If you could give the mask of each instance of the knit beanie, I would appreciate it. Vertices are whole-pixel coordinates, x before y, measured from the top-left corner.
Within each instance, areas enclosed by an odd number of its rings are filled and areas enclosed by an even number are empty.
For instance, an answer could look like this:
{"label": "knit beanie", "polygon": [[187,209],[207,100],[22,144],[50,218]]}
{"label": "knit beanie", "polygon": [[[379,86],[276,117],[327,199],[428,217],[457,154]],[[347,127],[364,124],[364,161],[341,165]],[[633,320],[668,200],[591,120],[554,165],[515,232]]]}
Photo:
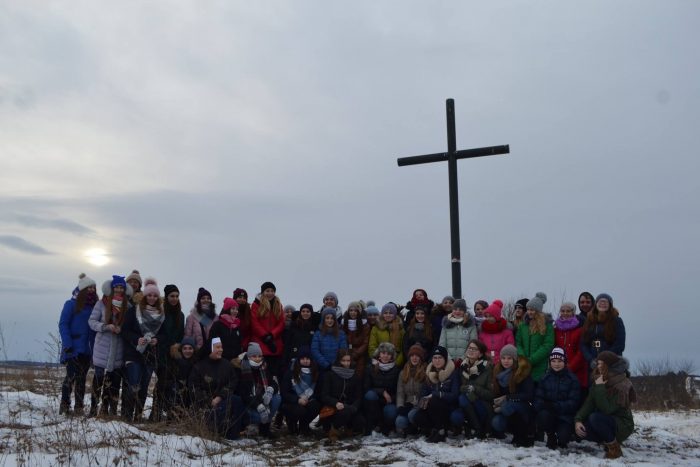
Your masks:
{"label": "knit beanie", "polygon": [[425,351],[421,345],[419,344],[414,344],[409,348],[408,352],[408,356],[409,358],[413,355],[418,355],[422,361],[425,359]]}
{"label": "knit beanie", "polygon": [[79,276],[78,290],[81,291],[91,286],[95,286],[96,288],[96,283],[92,278],[88,277],[85,273],[81,273]]}
{"label": "knit beanie", "polygon": [[323,325],[325,321],[325,317],[328,315],[332,315],[335,319],[337,317],[336,315],[336,311],[334,308],[328,307],[324,307],[321,311],[322,325]]}
{"label": "knit beanie", "polygon": [[164,293],[165,297],[166,297],[171,294],[169,293],[176,292],[179,294],[179,290],[177,286],[173,284],[169,284],[164,287]]}
{"label": "knit beanie", "polygon": [[501,318],[502,314],[503,302],[497,299],[492,302],[492,304],[487,306],[484,311],[484,314],[492,316],[497,320]]}
{"label": "knit beanie", "polygon": [[456,299],[453,304],[453,309],[458,309],[467,312],[468,308],[466,301],[463,299]]}
{"label": "knit beanie", "polygon": [[500,357],[509,356],[514,360],[517,360],[517,349],[514,345],[510,344],[506,344],[501,350],[500,353]]}
{"label": "knit beanie", "polygon": [[189,345],[193,347],[194,348],[196,343],[194,337],[186,336],[188,337],[184,337],[181,342],[181,346]]}
{"label": "knit beanie", "polygon": [[435,346],[431,354],[431,358],[437,355],[442,356],[446,361],[448,358],[448,352],[446,348],[441,346]]}
{"label": "knit beanie", "polygon": [[332,298],[335,302],[336,306],[338,306],[339,302],[337,294],[334,292],[328,292],[324,295],[323,300],[324,301],[328,298]]}
{"label": "knit beanie", "polygon": [[122,287],[126,288],[127,285],[124,276],[113,275],[112,278],[111,284],[111,288],[113,289],[118,286],[122,286]]}
{"label": "knit beanie", "polygon": [[127,276],[125,280],[127,282],[133,279],[134,279],[138,281],[140,285],[143,285],[143,282],[141,278],[140,274],[138,270],[132,270],[132,273]]}
{"label": "knit beanie", "polygon": [[300,311],[304,309],[308,309],[312,314],[314,311],[313,307],[311,304],[305,303],[300,306]]}
{"label": "knit beanie", "polygon": [[226,297],[223,302],[223,305],[222,310],[225,311],[233,309],[231,308],[235,308],[237,309],[239,305],[237,301],[230,297]]}
{"label": "knit beanie", "polygon": [[212,299],[212,295],[211,294],[209,291],[202,287],[200,287],[197,294],[197,302],[199,302],[203,296],[207,296],[211,299]]}
{"label": "knit beanie", "polygon": [[565,363],[567,363],[567,358],[565,352],[562,348],[558,347],[554,347],[556,348],[553,348],[550,354],[549,358],[550,362],[552,360],[558,359],[561,360]]}
{"label": "knit beanie", "polygon": [[145,284],[143,290],[144,295],[154,294],[155,295],[160,296],[160,291],[158,287],[157,283],[155,279],[151,277],[150,277],[145,280]]}
{"label": "knit beanie", "polygon": [[526,297],[515,302],[515,305],[519,305],[524,309],[526,309],[527,304],[529,300]]}
{"label": "knit beanie", "polygon": [[380,314],[380,310],[373,304],[372,305],[368,305],[365,311],[368,316],[371,315],[378,315]]}
{"label": "knit beanie", "polygon": [[542,292],[537,292],[534,297],[527,302],[526,309],[533,309],[541,313],[543,311],[543,307],[547,300],[546,294]]}
{"label": "knit beanie", "polygon": [[262,350],[259,344],[255,342],[250,342],[248,346],[246,354],[248,357],[255,356],[261,356],[263,355]]}
{"label": "knit beanie", "polygon": [[276,288],[274,284],[272,282],[268,281],[266,282],[264,282],[261,286],[261,293],[263,293],[266,289],[270,288],[274,290],[276,293]]}
{"label": "knit beanie", "polygon": [[384,305],[381,310],[381,313],[390,312],[394,317],[396,316],[398,312],[397,308],[395,304],[390,302]]}
{"label": "knit beanie", "polygon": [[248,294],[247,293],[244,289],[240,288],[236,288],[233,293],[233,298],[236,299],[240,297],[248,298]]}
{"label": "knit beanie", "polygon": [[601,293],[596,297],[595,301],[596,305],[598,301],[602,299],[606,299],[609,302],[610,308],[613,308],[613,300],[611,296],[609,294],[605,293]]}
{"label": "knit beanie", "polygon": [[454,303],[455,299],[451,296],[450,295],[443,297],[441,304],[442,303],[446,302],[444,301],[450,301],[448,302]]}
{"label": "knit beanie", "polygon": [[374,358],[378,358],[381,352],[385,352],[390,354],[393,361],[396,357],[396,351],[395,347],[392,343],[388,342],[381,342],[378,346],[373,355]]}
{"label": "knit beanie", "polygon": [[294,306],[290,304],[288,304],[284,306],[283,310],[285,314],[288,313],[292,313],[292,314],[296,312],[296,310]]}

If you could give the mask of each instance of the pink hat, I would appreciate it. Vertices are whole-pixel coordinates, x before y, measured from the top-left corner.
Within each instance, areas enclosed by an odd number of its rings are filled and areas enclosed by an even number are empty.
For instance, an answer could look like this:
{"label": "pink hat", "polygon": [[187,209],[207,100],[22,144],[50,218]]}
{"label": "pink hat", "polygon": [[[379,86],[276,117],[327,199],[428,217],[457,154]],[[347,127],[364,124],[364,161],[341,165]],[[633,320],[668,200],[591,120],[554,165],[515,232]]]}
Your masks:
{"label": "pink hat", "polygon": [[155,279],[151,277],[150,277],[145,280],[144,285],[143,291],[144,295],[147,295],[152,294],[160,296],[160,292],[158,286],[158,285]]}
{"label": "pink hat", "polygon": [[232,298],[228,297],[226,297],[223,302],[223,310],[229,310],[232,308],[238,308],[238,304],[237,301]]}
{"label": "pink hat", "polygon": [[484,314],[493,316],[497,320],[502,317],[501,312],[502,314],[503,303],[500,299],[496,299],[484,310]]}

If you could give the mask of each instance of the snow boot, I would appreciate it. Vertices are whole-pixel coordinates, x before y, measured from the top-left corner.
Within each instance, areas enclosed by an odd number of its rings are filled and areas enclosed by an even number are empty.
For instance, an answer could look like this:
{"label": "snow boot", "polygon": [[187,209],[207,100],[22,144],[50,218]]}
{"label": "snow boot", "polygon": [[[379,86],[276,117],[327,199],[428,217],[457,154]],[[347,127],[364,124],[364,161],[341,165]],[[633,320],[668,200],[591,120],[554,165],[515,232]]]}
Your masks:
{"label": "snow boot", "polygon": [[607,447],[607,452],[605,456],[606,459],[617,459],[623,455],[620,444],[617,440],[615,440],[609,443],[605,443],[606,449]]}
{"label": "snow boot", "polygon": [[553,450],[557,449],[558,445],[557,436],[555,433],[547,433],[547,438],[546,447],[549,449]]}

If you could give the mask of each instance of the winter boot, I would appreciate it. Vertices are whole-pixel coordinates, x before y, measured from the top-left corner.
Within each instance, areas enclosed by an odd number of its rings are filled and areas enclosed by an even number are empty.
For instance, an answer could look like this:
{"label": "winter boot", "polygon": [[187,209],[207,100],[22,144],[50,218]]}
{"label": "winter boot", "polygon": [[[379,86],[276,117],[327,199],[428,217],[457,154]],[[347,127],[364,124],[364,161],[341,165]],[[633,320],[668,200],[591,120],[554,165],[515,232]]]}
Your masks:
{"label": "winter boot", "polygon": [[59,410],[59,414],[64,415],[69,415],[70,413],[70,404],[68,403],[62,402],[60,405]]}
{"label": "winter boot", "polygon": [[259,428],[260,430],[260,435],[261,435],[269,439],[276,439],[278,438],[278,434],[271,431],[270,426],[271,426],[270,422],[265,424],[260,424]]}
{"label": "winter boot", "polygon": [[607,452],[605,456],[606,459],[616,459],[622,456],[622,452],[621,447],[618,441],[616,440],[604,444],[607,448]]}
{"label": "winter boot", "polygon": [[446,440],[446,431],[443,429],[433,429],[430,435],[426,441],[430,443],[434,443],[443,442]]}
{"label": "winter boot", "polygon": [[473,430],[474,435],[469,437],[469,439],[475,437],[479,439],[485,439],[485,431],[483,425],[479,419],[473,407],[471,405],[464,409],[463,409],[469,428],[465,431],[465,435]]}
{"label": "winter boot", "polygon": [[547,438],[546,447],[549,449],[553,450],[557,449],[558,443],[557,436],[556,434],[552,432],[553,433],[547,433]]}
{"label": "winter boot", "polygon": [[337,431],[335,427],[331,427],[328,433],[328,438],[331,443],[335,443],[337,442],[339,438],[339,434],[338,429]]}

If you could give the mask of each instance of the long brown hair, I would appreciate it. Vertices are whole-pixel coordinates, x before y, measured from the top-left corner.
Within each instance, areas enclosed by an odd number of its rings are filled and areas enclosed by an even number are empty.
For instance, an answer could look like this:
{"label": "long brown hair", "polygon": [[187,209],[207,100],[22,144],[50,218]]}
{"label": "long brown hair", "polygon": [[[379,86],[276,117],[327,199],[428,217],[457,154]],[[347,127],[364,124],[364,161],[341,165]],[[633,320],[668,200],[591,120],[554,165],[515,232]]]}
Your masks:
{"label": "long brown hair", "polygon": [[113,304],[112,305],[113,297],[113,292],[109,295],[104,295],[102,300],[105,308],[104,316],[106,324],[115,324],[119,326],[123,324],[129,305],[129,299],[126,293],[123,294],[121,309],[116,321],[113,320],[112,310]]}
{"label": "long brown hair", "polygon": [[[337,338],[339,334],[339,327],[337,318],[334,311],[331,313],[324,313],[322,316],[321,322],[319,325],[319,329],[322,335],[329,334],[333,334]],[[333,326],[329,329],[325,323],[325,319],[327,315],[332,315],[334,322]]]}
{"label": "long brown hair", "polygon": [[76,301],[74,310],[74,314],[78,314],[84,308],[87,297],[88,292],[88,288],[83,288],[85,289],[80,290],[76,297]]}
{"label": "long brown hair", "polygon": [[427,366],[427,363],[421,359],[418,365],[413,367],[410,362],[410,356],[407,362],[405,363],[400,375],[400,377],[403,383],[407,383],[412,376],[418,383],[423,383],[427,378],[426,370]]}
{"label": "long brown hair", "polygon": [[[433,336],[432,324],[429,318],[429,314],[425,310],[421,308],[420,310],[424,312],[425,318],[424,323],[423,321],[424,327],[424,334],[428,339],[432,340]],[[415,329],[416,319],[415,314],[414,314],[407,329],[406,334],[408,336],[412,335]]]}
{"label": "long brown hair", "polygon": [[383,315],[382,313],[377,321],[376,327],[380,330],[384,330],[388,329],[391,342],[398,351],[399,347],[399,342],[402,336],[402,331],[403,329],[401,321],[397,315],[395,316],[393,321],[389,324],[384,319]]}
{"label": "long brown hair", "polygon": [[599,311],[596,307],[588,313],[583,326],[583,334],[584,342],[590,343],[593,338],[594,327],[598,324],[603,324],[604,328],[603,335],[607,343],[614,343],[616,336],[616,319],[619,315],[619,311],[615,308],[611,307],[606,314],[602,321],[600,319]]}
{"label": "long brown hair", "polygon": [[[509,391],[511,394],[515,392],[518,384],[524,380],[530,375],[532,367],[529,361],[526,357],[520,356],[513,361],[513,371],[509,383]],[[499,395],[501,389],[496,376],[504,370],[500,361],[495,366],[492,375],[492,387],[494,391],[499,391]]]}
{"label": "long brown hair", "polygon": [[[160,310],[161,314],[162,313],[164,312],[163,305],[163,299],[160,295],[154,307]],[[148,304],[146,295],[144,295],[141,299],[140,303],[138,305],[142,308],[140,309],[145,310]]]}

